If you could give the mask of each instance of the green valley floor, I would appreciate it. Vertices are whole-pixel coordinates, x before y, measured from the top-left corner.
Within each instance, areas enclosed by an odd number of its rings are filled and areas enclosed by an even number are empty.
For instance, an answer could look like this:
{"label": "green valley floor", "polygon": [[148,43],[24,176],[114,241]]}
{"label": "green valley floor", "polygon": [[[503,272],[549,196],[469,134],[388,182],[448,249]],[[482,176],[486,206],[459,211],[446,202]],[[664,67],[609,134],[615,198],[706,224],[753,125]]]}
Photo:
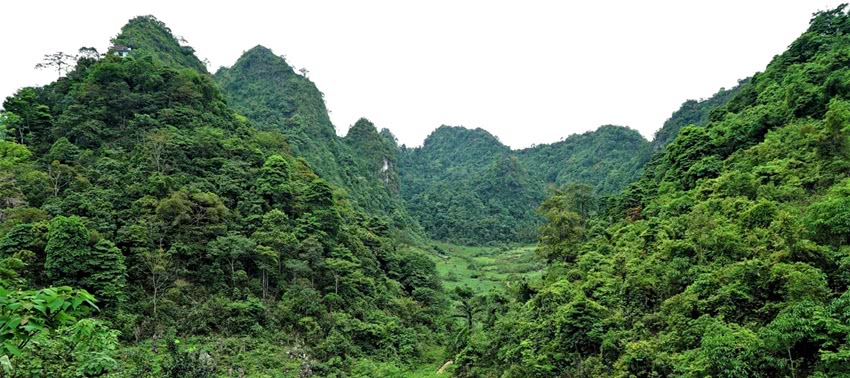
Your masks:
{"label": "green valley floor", "polygon": [[463,246],[439,242],[433,242],[433,248],[437,253],[423,251],[432,257],[436,265],[446,291],[451,292],[456,287],[466,286],[479,294],[502,288],[514,281],[525,278],[531,281],[539,279],[545,263],[535,253],[536,246],[532,245],[513,247],[489,247]]}

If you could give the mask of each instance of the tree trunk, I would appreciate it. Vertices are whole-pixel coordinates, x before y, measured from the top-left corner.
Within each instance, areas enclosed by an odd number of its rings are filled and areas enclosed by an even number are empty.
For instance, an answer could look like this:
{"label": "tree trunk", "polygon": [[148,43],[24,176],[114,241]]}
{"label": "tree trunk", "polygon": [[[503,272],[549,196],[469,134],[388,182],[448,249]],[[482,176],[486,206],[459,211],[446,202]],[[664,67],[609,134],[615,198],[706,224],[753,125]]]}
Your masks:
{"label": "tree trunk", "polygon": [[792,376],[792,378],[796,378],[796,372],[794,366],[794,361],[792,357],[791,350],[790,346],[787,350]]}
{"label": "tree trunk", "polygon": [[[157,302],[158,288],[156,284],[154,284],[153,293],[153,302],[154,322],[154,326],[156,329],[157,321]],[[155,278],[153,282],[156,282]]]}
{"label": "tree trunk", "polygon": [[265,300],[267,296],[268,286],[268,281],[266,268],[262,270],[262,275],[263,299]]}

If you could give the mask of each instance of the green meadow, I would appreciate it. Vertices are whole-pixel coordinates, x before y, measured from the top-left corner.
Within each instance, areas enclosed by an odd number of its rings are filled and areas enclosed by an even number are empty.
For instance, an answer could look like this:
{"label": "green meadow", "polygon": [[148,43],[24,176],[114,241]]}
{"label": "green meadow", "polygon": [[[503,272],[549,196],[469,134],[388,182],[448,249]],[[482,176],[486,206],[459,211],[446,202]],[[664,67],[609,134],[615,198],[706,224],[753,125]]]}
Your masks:
{"label": "green meadow", "polygon": [[504,287],[512,282],[525,278],[529,280],[539,279],[545,263],[535,252],[536,246],[532,245],[515,247],[495,247],[463,246],[439,242],[434,242],[433,248],[437,252],[429,254],[437,266],[437,271],[442,279],[444,288],[448,292],[459,286],[467,286],[477,293],[483,293]]}

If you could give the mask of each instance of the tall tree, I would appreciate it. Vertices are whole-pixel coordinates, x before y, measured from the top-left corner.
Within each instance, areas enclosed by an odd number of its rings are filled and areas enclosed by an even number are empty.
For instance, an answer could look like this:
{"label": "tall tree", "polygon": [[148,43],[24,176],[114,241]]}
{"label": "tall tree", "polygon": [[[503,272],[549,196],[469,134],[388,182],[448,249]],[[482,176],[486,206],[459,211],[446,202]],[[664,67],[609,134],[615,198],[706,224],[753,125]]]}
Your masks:
{"label": "tall tree", "polygon": [[35,65],[35,69],[51,69],[57,71],[58,76],[60,76],[64,73],[68,72],[76,61],[77,57],[60,51],[52,54],[45,54],[42,62]]}
{"label": "tall tree", "polygon": [[264,163],[256,182],[256,191],[268,201],[272,206],[283,206],[283,208],[290,206],[290,202],[292,198],[291,192],[292,190],[290,180],[290,170],[288,162],[282,157],[278,155],[271,155]]}
{"label": "tall tree", "polygon": [[[31,146],[31,144],[39,143],[46,139],[44,133],[51,125],[52,121],[52,117],[49,107],[39,102],[35,89],[31,88],[22,88],[13,96],[8,97],[3,103],[3,109],[6,119],[6,129],[13,133],[17,142],[30,147],[45,148],[44,146]],[[36,140],[31,140],[31,136],[35,133],[39,138]]]}
{"label": "tall tree", "polygon": [[154,339],[158,336],[159,329],[158,312],[161,293],[173,283],[175,273],[174,268],[174,263],[171,255],[162,249],[156,249],[143,251],[140,257],[144,266],[146,278],[145,283],[150,293],[151,297],[154,331]]}
{"label": "tall tree", "polygon": [[220,237],[211,242],[209,246],[211,255],[226,262],[229,269],[230,278],[232,287],[236,287],[236,271],[242,260],[255,255],[256,251],[256,244],[250,239],[241,235],[229,234],[228,235]]}

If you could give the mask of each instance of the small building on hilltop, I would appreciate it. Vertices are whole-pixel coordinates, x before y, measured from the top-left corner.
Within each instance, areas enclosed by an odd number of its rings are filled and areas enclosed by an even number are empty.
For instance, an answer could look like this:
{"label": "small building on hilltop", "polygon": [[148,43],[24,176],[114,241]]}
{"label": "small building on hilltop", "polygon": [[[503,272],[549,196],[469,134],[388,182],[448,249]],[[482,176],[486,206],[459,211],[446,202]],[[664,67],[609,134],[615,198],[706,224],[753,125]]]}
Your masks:
{"label": "small building on hilltop", "polygon": [[116,45],[110,48],[113,53],[114,54],[123,58],[128,56],[132,49],[129,47],[122,45]]}

